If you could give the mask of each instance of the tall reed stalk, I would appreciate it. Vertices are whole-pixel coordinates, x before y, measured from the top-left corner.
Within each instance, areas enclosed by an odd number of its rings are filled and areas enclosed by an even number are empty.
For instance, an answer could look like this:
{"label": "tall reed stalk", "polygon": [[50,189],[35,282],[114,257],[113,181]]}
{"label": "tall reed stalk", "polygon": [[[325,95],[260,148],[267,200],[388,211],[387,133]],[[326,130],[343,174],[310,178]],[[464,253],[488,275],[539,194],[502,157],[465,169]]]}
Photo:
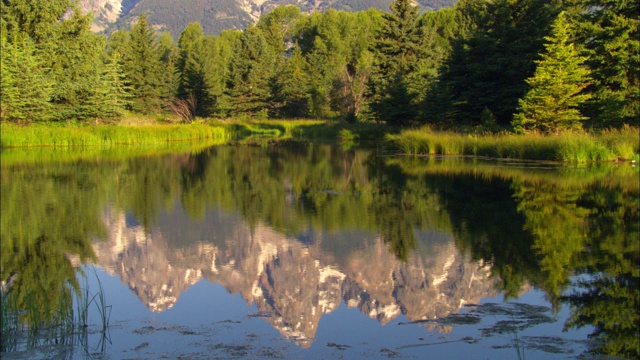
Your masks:
{"label": "tall reed stalk", "polygon": [[13,299],[10,286],[4,286],[0,291],[1,318],[2,336],[0,343],[0,351],[5,352],[14,352],[37,348],[42,345],[57,344],[70,344],[79,346],[88,353],[88,333],[91,323],[89,315],[93,304],[98,314],[97,325],[101,334],[100,345],[108,338],[107,334],[112,306],[107,304],[105,293],[95,268],[91,267],[99,288],[95,293],[90,290],[86,277],[83,273],[84,283],[78,290],[66,286],[67,298],[63,298],[59,304],[54,304],[50,312],[43,312],[36,308],[35,302],[28,297],[23,308],[17,308]]}

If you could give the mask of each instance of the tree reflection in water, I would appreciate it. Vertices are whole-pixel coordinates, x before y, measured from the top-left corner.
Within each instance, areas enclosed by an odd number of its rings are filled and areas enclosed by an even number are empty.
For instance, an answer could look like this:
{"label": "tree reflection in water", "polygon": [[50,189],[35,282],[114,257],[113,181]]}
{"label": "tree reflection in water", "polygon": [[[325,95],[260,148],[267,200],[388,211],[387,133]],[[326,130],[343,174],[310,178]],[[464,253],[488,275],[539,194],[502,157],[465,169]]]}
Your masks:
{"label": "tree reflection in water", "polygon": [[[78,288],[72,256],[84,262],[94,258],[90,239],[105,237],[102,220],[104,209],[115,209],[138,221],[146,233],[157,227],[162,214],[179,205],[192,219],[202,219],[214,208],[240,214],[252,231],[265,225],[286,237],[301,239],[301,249],[316,243],[329,263],[341,270],[355,269],[355,254],[362,250],[362,241],[348,238],[358,232],[376,234],[401,263],[408,264],[425,249],[425,232],[452,234],[458,250],[477,262],[488,264],[497,289],[508,297],[517,297],[525,285],[543,289],[554,306],[571,305],[572,315],[566,327],[595,326],[594,336],[602,341],[596,352],[631,357],[638,356],[639,303],[638,244],[638,172],[631,167],[597,166],[581,169],[556,168],[540,169],[456,159],[416,158],[382,158],[367,150],[348,150],[322,145],[296,145],[289,147],[216,147],[192,153],[152,156],[60,161],[37,165],[2,164],[2,281],[9,285],[8,294],[19,308],[33,302],[41,317],[53,316],[50,304],[63,302],[67,285]],[[170,245],[176,249],[188,249],[201,243],[202,237],[174,236]],[[209,241],[217,249],[232,251],[222,235]],[[409,296],[410,288],[394,289],[395,296]],[[406,269],[393,274],[397,280],[407,276]],[[277,276],[273,268],[268,276]]]}

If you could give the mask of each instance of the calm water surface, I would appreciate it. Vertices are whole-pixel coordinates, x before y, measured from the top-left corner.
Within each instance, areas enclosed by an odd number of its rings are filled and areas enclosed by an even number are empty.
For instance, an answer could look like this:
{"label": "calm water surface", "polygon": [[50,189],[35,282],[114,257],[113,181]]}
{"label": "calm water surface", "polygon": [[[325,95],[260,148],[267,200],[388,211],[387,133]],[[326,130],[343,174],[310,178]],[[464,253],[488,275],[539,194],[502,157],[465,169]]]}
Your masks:
{"label": "calm water surface", "polygon": [[110,315],[107,332],[100,331],[98,306],[90,306],[88,330],[81,336],[31,334],[24,330],[3,333],[2,358],[92,358],[103,359],[356,358],[559,359],[584,357],[589,351],[631,358],[638,357],[640,287],[639,258],[639,170],[629,164],[572,167],[475,159],[389,156],[375,150],[343,149],[335,146],[301,144],[275,147],[216,147],[190,152],[133,155],[114,150],[3,150],[1,173],[2,264],[3,298],[19,309],[27,309],[45,321],[72,307],[72,288],[104,295]]}

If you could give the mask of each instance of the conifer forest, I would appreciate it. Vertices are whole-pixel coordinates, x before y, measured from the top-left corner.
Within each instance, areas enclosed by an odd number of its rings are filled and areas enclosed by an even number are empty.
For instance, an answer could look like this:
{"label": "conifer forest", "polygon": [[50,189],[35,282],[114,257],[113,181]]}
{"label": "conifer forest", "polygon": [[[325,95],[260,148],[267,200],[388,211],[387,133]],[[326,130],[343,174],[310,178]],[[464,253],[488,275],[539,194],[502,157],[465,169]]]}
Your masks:
{"label": "conifer forest", "polygon": [[90,31],[92,14],[83,15],[69,0],[2,0],[2,56],[1,117],[3,122],[22,123],[75,121],[88,123],[116,121],[130,114],[180,113],[184,118],[341,119],[351,122],[365,121],[404,126],[428,124],[449,129],[476,127],[499,131],[555,133],[565,130],[608,128],[639,124],[639,4],[631,0],[462,0],[453,7],[434,11],[422,11],[408,0],[396,0],[386,12],[373,9],[358,12],[332,11],[304,14],[295,5],[277,7],[244,30],[226,30],[217,36],[205,35],[199,22],[190,23],[175,40],[168,32],[157,32],[142,14],[130,28],[102,35]]}

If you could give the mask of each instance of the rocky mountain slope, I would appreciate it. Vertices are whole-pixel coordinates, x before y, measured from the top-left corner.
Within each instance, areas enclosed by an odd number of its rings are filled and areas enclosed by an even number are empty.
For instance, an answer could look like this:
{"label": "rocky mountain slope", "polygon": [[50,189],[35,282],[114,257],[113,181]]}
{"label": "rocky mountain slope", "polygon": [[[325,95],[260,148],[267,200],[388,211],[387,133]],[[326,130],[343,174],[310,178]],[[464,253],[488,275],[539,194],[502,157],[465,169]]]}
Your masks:
{"label": "rocky mountain slope", "polygon": [[[146,14],[148,19],[157,29],[170,31],[176,39],[188,23],[197,21],[202,24],[205,34],[217,35],[224,29],[243,29],[249,24],[256,21],[261,15],[280,5],[294,4],[300,7],[303,12],[322,11],[332,8],[340,10],[353,11],[365,10],[372,7],[387,11],[392,0],[78,0],[79,6],[86,12],[92,12],[95,18],[93,27],[95,31],[111,31],[117,28],[126,27],[142,13]],[[458,0],[417,0],[418,5],[424,10],[436,10],[440,8],[452,6]]]}

